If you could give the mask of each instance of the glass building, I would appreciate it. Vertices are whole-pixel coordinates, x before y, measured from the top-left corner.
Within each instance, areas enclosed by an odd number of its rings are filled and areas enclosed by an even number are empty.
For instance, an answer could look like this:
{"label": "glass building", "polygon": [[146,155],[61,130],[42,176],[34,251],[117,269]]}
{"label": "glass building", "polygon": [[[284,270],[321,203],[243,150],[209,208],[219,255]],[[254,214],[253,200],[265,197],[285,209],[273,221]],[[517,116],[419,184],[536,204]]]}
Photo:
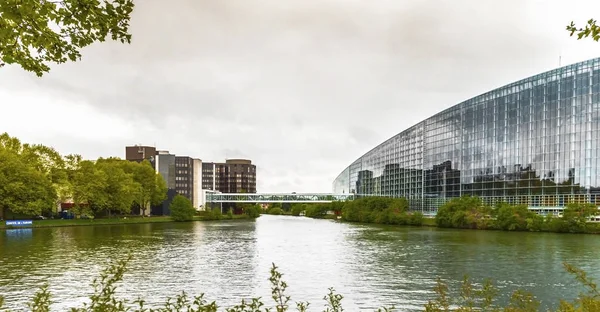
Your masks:
{"label": "glass building", "polygon": [[488,205],[503,201],[513,204],[526,204],[532,209],[547,211],[557,210],[571,202],[589,202],[600,205],[600,125],[600,58],[563,67],[509,84],[453,106],[409,128],[380,144],[356,160],[340,173],[333,183],[333,192],[400,197],[406,197],[413,209],[432,212],[450,198],[465,195],[480,196]]}

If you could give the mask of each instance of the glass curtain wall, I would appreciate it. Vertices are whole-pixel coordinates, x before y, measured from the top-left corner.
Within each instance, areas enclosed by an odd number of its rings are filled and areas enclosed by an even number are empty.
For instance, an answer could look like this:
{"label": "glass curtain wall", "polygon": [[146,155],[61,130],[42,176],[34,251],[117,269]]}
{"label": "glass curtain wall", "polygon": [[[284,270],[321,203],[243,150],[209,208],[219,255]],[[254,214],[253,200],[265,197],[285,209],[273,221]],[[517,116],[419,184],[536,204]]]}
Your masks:
{"label": "glass curtain wall", "polygon": [[439,113],[402,132],[379,145],[348,166],[333,183],[334,193],[404,197],[408,198],[412,208],[432,212],[450,198],[465,195],[481,196],[489,205],[499,201],[538,207],[562,207],[571,202],[591,202],[600,205],[599,117],[600,101],[600,58],[560,68],[516,82],[468,100]]}

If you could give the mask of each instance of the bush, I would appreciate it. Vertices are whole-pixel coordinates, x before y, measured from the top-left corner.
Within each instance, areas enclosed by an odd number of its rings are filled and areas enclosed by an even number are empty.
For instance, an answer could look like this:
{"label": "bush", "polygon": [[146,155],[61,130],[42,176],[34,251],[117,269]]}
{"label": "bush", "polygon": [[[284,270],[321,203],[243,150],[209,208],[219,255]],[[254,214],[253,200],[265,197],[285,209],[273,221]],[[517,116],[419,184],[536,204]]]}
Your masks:
{"label": "bush", "polygon": [[208,212],[206,220],[219,220],[223,219],[223,215],[221,211],[221,207],[214,207]]}
{"label": "bush", "polygon": [[249,205],[242,208],[244,209],[244,213],[250,217],[251,218],[258,218],[260,215],[262,211],[262,208],[258,205]]}
{"label": "bush", "polygon": [[464,196],[459,198],[455,198],[442,205],[438,210],[436,216],[436,223],[439,227],[450,228],[468,228],[472,229],[483,228],[488,228],[488,220],[492,212],[491,208],[484,205],[480,199],[476,197]]}
{"label": "bush", "polygon": [[330,208],[329,204],[324,204],[321,203],[317,204],[312,204],[306,205],[305,214],[307,217],[314,218],[322,218],[327,215],[327,213],[330,209],[328,208]]}
{"label": "bush", "polygon": [[193,207],[192,203],[185,197],[181,195],[176,195],[173,200],[170,206],[171,216],[174,221],[191,221],[196,213],[196,211]]}
{"label": "bush", "polygon": [[270,208],[267,212],[267,214],[274,215],[281,215],[283,214],[283,210],[281,208],[275,207],[274,208]]}
{"label": "bush", "polygon": [[295,204],[292,206],[291,213],[294,216],[299,216],[306,208],[306,204]]}

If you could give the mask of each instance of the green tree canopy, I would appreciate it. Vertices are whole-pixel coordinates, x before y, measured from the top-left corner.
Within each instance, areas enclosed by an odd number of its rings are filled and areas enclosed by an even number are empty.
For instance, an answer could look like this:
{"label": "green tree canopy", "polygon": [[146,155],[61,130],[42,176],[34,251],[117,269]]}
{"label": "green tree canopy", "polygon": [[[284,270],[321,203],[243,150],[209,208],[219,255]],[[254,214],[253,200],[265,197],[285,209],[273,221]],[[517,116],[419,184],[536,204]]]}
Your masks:
{"label": "green tree canopy", "polygon": [[107,186],[107,174],[96,166],[94,162],[88,160],[80,161],[78,169],[74,172],[72,184],[73,186],[73,201],[78,213],[92,213],[100,207],[104,207],[108,204],[109,198],[106,192]]}
{"label": "green tree canopy", "polygon": [[41,76],[50,70],[49,63],[63,63],[69,61],[75,61],[81,58],[80,48],[88,46],[95,42],[104,42],[107,38],[124,43],[130,43],[132,36],[128,33],[130,17],[134,7],[133,0],[2,0],[0,4],[0,66],[7,64],[19,64],[24,70],[34,72],[37,76]]}
{"label": "green tree canopy", "polygon": [[7,210],[20,214],[31,216],[41,215],[43,211],[51,211],[56,203],[56,193],[49,180],[42,173],[26,163],[15,152],[0,148],[0,218],[4,218]]}
{"label": "green tree canopy", "polygon": [[193,220],[193,218],[196,212],[190,200],[185,197],[181,195],[176,195],[173,199],[172,204],[171,202],[170,208],[171,216],[174,221],[189,221]]}
{"label": "green tree canopy", "polygon": [[134,179],[133,174],[125,172],[121,163],[124,161],[111,159],[107,160],[99,159],[96,164],[99,170],[105,173],[106,179],[105,187],[103,191],[107,197],[104,205],[97,207],[97,212],[106,211],[110,214],[110,211],[116,211],[122,213],[130,213],[132,205],[137,197],[139,196],[140,186]]}
{"label": "green tree canopy", "polygon": [[135,202],[136,202],[145,216],[146,210],[150,208],[151,205],[157,205],[163,202],[167,196],[167,188],[166,183],[160,174],[157,173],[151,165],[149,161],[145,160],[141,163],[133,162],[124,162],[123,164],[126,172],[131,173],[135,182],[136,182],[139,188]]}

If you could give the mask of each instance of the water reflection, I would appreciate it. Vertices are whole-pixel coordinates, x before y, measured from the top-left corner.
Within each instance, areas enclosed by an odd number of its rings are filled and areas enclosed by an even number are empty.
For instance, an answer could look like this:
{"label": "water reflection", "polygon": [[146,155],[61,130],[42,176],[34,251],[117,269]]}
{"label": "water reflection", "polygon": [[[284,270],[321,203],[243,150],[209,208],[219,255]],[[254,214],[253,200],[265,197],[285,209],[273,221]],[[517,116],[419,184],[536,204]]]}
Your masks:
{"label": "water reflection", "polygon": [[467,274],[477,281],[492,277],[501,288],[528,287],[540,298],[549,303],[562,296],[575,296],[578,290],[572,278],[563,271],[562,262],[566,261],[583,268],[596,277],[600,275],[594,269],[600,261],[596,257],[600,244],[596,236],[449,230],[425,228],[368,226],[281,216],[263,216],[255,221],[217,222],[58,228],[0,232],[0,292],[7,297],[9,308],[24,309],[26,300],[31,297],[36,288],[47,282],[55,300],[52,310],[64,310],[86,301],[89,285],[109,259],[133,252],[134,256],[118,294],[134,299],[142,295],[151,306],[184,291],[193,294],[205,293],[207,298],[216,300],[223,306],[235,305],[240,297],[262,296],[268,301],[270,297],[268,277],[271,264],[275,263],[281,268],[293,299],[311,301],[313,309],[320,310],[328,287],[333,287],[345,296],[344,303],[347,310],[369,310],[381,305],[394,305],[401,310],[419,310],[431,295],[436,277],[457,281]]}

